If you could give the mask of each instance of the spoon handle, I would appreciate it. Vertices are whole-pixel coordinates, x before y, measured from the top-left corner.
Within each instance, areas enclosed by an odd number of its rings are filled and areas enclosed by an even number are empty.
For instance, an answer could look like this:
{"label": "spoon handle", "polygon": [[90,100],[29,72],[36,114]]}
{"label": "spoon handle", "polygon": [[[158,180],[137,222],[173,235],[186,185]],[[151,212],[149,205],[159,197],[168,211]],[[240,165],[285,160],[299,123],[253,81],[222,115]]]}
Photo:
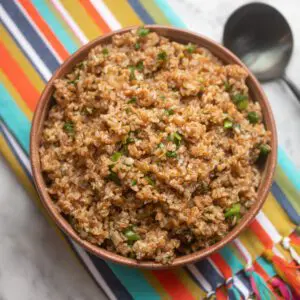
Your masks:
{"label": "spoon handle", "polygon": [[288,78],[286,74],[284,74],[281,78],[290,88],[300,103],[300,91],[298,87]]}

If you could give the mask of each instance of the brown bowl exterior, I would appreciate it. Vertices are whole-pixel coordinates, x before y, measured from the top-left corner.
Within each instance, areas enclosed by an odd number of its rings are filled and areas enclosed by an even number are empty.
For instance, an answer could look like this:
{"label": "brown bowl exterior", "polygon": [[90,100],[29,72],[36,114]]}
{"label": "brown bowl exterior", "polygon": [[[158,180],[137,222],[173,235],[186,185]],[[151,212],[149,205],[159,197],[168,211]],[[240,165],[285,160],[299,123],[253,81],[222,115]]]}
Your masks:
{"label": "brown bowl exterior", "polygon": [[[82,47],[65,61],[55,73],[46,86],[41,96],[34,115],[31,132],[30,149],[31,166],[36,187],[42,201],[51,216],[59,227],[69,236],[84,248],[98,257],[128,266],[149,269],[159,269],[182,266],[202,259],[223,247],[238,236],[242,230],[246,228],[257,214],[265,201],[271,186],[276,164],[277,154],[277,137],[275,124],[272,112],[267,99],[260,85],[254,76],[249,72],[249,76],[247,82],[252,98],[260,103],[266,127],[271,133],[271,144],[272,150],[267,159],[264,169],[261,183],[258,192],[258,199],[236,227],[223,239],[217,243],[207,248],[188,255],[177,258],[169,265],[165,265],[153,262],[139,262],[108,251],[80,238],[70,225],[57,210],[46,190],[46,185],[43,178],[41,170],[39,151],[40,141],[43,125],[49,109],[54,89],[53,83],[55,79],[60,78],[70,72],[74,65],[84,59],[90,50],[97,45],[110,42],[113,35],[127,32],[136,27],[131,27],[110,33],[94,40]],[[207,48],[216,56],[220,58],[225,64],[234,63],[242,66],[247,69],[245,65],[233,54],[228,50],[210,39],[189,31],[165,26],[154,25],[144,26],[172,40],[185,44],[192,43]]]}

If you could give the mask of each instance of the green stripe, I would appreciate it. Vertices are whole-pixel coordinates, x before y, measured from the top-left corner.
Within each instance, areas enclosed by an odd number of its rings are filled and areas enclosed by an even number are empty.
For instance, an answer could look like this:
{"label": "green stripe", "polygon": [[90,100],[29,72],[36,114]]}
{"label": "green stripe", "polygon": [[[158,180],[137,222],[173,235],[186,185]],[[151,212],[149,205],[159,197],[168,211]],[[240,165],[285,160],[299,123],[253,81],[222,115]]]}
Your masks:
{"label": "green stripe", "polygon": [[298,192],[287,176],[284,172],[282,168],[278,165],[276,169],[275,176],[275,178],[276,182],[289,201],[290,203],[294,208],[299,215],[300,213],[300,200],[299,202],[300,196],[300,192]]}
{"label": "green stripe", "polygon": [[127,289],[134,299],[149,300],[158,300],[161,298],[148,282],[145,278],[141,271],[136,269],[123,266],[113,263],[107,262],[109,266],[122,283]]}
{"label": "green stripe", "polygon": [[266,272],[269,277],[272,277],[276,275],[277,273],[274,268],[272,264],[269,262],[263,257],[259,257],[256,261],[263,269]]}
{"label": "green stripe", "polygon": [[222,256],[226,262],[230,267],[233,273],[234,275],[243,269],[243,266],[236,255],[235,256],[233,249],[232,251],[231,246],[228,245],[221,249],[219,252]]}
{"label": "green stripe", "polygon": [[21,145],[24,151],[28,153],[29,149],[29,140],[31,124],[17,105],[12,97],[6,89],[2,83],[0,83],[0,105],[1,109],[0,112],[0,116],[9,129],[10,129],[17,139]]}
{"label": "green stripe", "polygon": [[148,14],[152,17],[156,24],[165,25],[171,25],[171,24],[164,14],[153,1],[145,0],[139,0],[142,6],[147,10]]}

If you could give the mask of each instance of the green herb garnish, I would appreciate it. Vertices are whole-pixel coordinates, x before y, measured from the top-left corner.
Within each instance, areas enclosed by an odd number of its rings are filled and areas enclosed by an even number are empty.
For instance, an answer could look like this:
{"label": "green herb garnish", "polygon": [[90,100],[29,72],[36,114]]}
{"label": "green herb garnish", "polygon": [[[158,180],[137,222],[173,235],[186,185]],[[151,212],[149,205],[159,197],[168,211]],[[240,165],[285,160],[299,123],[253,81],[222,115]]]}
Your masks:
{"label": "green herb garnish", "polygon": [[115,172],[111,170],[109,175],[105,177],[107,178],[105,179],[112,181],[116,184],[120,186],[121,186],[121,181],[116,172]]}
{"label": "green herb garnish", "polygon": [[176,158],[177,156],[177,155],[176,151],[167,151],[166,154],[167,157],[170,158]]}
{"label": "green herb garnish", "polygon": [[137,51],[138,50],[140,49],[140,43],[136,43],[134,47]]}
{"label": "green herb garnish", "polygon": [[110,53],[109,52],[107,48],[103,48],[102,53],[102,54],[106,56]]}
{"label": "green herb garnish", "polygon": [[264,144],[260,145],[260,156],[266,157],[264,156],[266,156],[270,153],[271,149],[271,147],[267,144]]}
{"label": "green herb garnish", "polygon": [[256,124],[259,120],[259,116],[256,112],[252,111],[253,112],[249,112],[247,117],[248,117],[249,122],[252,124]]}
{"label": "green herb garnish", "polygon": [[126,103],[131,104],[136,103],[137,99],[136,97],[133,97]]}
{"label": "green herb garnish", "polygon": [[144,37],[148,35],[150,32],[150,30],[146,28],[142,27],[141,27],[137,30],[137,34],[141,37]]}
{"label": "green herb garnish", "polygon": [[165,109],[165,114],[169,115],[169,116],[174,114],[174,112],[175,114],[174,109]]}
{"label": "green herb garnish", "polygon": [[225,121],[224,119],[224,124],[223,125],[224,129],[229,129],[233,128],[233,122],[231,120],[227,119]]}
{"label": "green herb garnish", "polygon": [[226,92],[229,92],[231,90],[231,86],[227,80],[224,84],[224,88]]}
{"label": "green herb garnish", "polygon": [[248,106],[248,97],[245,95],[238,93],[239,94],[232,95],[232,100],[236,105],[239,110],[245,110]]}
{"label": "green herb garnish", "polygon": [[141,239],[140,238],[139,234],[134,231],[132,226],[129,226],[129,227],[125,229],[123,233],[127,239],[127,241],[131,244],[132,244],[136,241]]}
{"label": "green herb garnish", "polygon": [[143,61],[141,61],[137,63],[136,68],[137,70],[141,72],[141,70],[142,72],[144,68]]}
{"label": "green herb garnish", "polygon": [[162,149],[166,146],[162,143],[159,143],[157,147],[161,149]]}
{"label": "green herb garnish", "polygon": [[157,56],[158,60],[164,62],[167,60],[167,53],[165,51],[161,51]]}
{"label": "green herb garnish", "polygon": [[151,186],[155,186],[156,182],[155,184],[155,180],[148,176],[145,176],[145,178],[147,181]]}
{"label": "green herb garnish", "polygon": [[186,50],[191,54],[196,50],[196,46],[193,44],[189,43],[186,47]]}
{"label": "green herb garnish", "polygon": [[242,206],[238,203],[234,204],[233,203],[232,207],[227,210],[224,215],[226,219],[227,218],[233,216],[239,215],[241,207]]}
{"label": "green herb garnish", "polygon": [[131,185],[131,186],[135,186],[137,184],[137,180],[136,179],[132,180]]}
{"label": "green herb garnish", "polygon": [[129,81],[136,80],[135,71],[135,67],[133,66],[129,66],[130,74],[129,79],[131,80]]}
{"label": "green herb garnish", "polygon": [[113,154],[110,159],[114,162],[118,161],[119,159],[122,155],[122,153],[120,152],[117,152],[113,153]]}
{"label": "green herb garnish", "polygon": [[70,122],[65,122],[65,124],[63,126],[63,130],[70,136],[74,136],[75,132],[74,126],[73,122],[69,121]]}

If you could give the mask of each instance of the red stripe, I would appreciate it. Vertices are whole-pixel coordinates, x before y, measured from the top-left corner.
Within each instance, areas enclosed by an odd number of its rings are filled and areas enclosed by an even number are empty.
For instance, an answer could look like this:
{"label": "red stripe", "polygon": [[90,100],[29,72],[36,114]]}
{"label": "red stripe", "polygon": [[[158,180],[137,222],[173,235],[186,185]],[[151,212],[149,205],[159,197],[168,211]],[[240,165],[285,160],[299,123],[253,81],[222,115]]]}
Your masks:
{"label": "red stripe", "polygon": [[179,281],[177,277],[172,271],[166,270],[160,270],[158,271],[151,271],[154,275],[162,285],[164,289],[168,292],[172,299],[181,300],[193,300],[195,299],[188,289],[183,285],[181,281]]}
{"label": "red stripe", "polygon": [[104,34],[110,32],[111,30],[107,24],[102,18],[99,14],[98,12],[90,2],[91,1],[84,0],[80,0],[81,5],[84,7],[87,12],[98,26]]}
{"label": "red stripe", "polygon": [[13,59],[3,44],[0,41],[0,67],[8,78],[12,83],[23,99],[27,104],[31,111],[35,111],[34,110],[39,98],[39,94],[38,90],[34,87],[22,69],[18,66],[17,62]]}
{"label": "red stripe", "polygon": [[298,245],[300,245],[300,237],[297,233],[297,232],[294,231],[290,236],[289,236],[293,244]]}
{"label": "red stripe", "polygon": [[224,287],[220,287],[216,289],[216,299],[219,300],[227,300],[227,295],[224,293],[223,288]]}
{"label": "red stripe", "polygon": [[230,267],[219,253],[214,253],[210,255],[210,257],[215,264],[221,272],[222,273],[224,278],[227,279],[231,277],[232,277],[232,271]]}
{"label": "red stripe", "polygon": [[272,249],[272,248],[274,244],[272,240],[257,220],[254,220],[250,225],[249,227],[255,234],[259,239],[264,246],[268,249]]}
{"label": "red stripe", "polygon": [[19,2],[23,7],[37,26],[39,29],[45,36],[48,41],[52,46],[61,58],[64,60],[69,57],[69,54],[65,48],[57,38],[44,20],[39,14],[38,12],[32,4],[31,1],[25,0],[18,0]]}
{"label": "red stripe", "polygon": [[253,266],[256,272],[267,282],[270,278],[270,277],[259,264],[258,262],[257,264],[256,260],[253,264]]}

